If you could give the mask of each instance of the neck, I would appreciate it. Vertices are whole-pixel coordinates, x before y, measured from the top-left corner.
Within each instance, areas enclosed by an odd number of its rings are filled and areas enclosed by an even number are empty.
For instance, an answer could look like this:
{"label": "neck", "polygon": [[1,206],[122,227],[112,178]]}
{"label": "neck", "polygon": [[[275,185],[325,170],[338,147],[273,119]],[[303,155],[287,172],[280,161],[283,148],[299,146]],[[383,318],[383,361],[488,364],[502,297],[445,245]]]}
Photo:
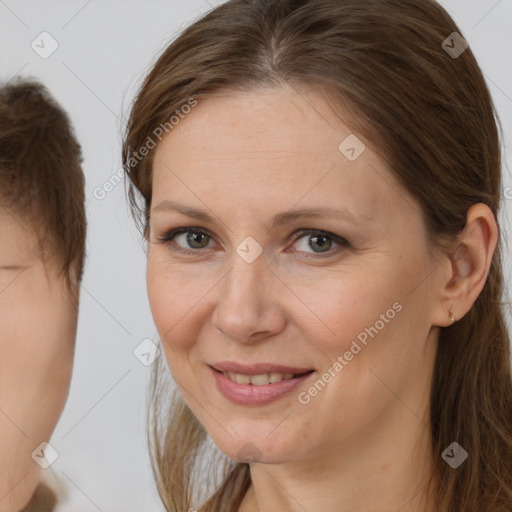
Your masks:
{"label": "neck", "polygon": [[359,512],[363,510],[379,512],[434,512],[435,508],[428,502],[427,485],[433,465],[431,443],[431,435],[426,407],[421,417],[414,414],[397,400],[396,409],[371,427],[371,431],[361,432],[333,450],[331,446],[327,453],[319,453],[307,460],[280,464],[251,464],[251,476],[252,484],[238,512],[262,512],[270,510],[279,510],[293,512],[324,512],[329,509],[341,512]]}

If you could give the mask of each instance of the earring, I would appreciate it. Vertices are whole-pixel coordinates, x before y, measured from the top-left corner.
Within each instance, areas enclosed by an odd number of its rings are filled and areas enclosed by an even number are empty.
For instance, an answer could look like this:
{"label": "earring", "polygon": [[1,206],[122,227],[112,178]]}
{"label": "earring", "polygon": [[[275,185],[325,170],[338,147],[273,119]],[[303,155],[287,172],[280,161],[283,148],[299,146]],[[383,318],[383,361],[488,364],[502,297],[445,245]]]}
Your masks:
{"label": "earring", "polygon": [[455,321],[455,319],[454,314],[452,309],[449,310],[450,319],[452,323],[452,325]]}

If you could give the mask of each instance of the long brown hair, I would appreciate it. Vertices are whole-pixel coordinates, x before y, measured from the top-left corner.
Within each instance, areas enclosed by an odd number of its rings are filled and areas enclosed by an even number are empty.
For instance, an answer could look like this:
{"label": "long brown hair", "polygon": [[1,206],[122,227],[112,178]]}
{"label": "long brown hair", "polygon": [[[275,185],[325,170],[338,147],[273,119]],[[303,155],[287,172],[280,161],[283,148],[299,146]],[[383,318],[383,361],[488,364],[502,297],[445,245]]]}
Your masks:
{"label": "long brown hair", "polygon": [[[464,49],[461,31],[443,8],[432,0],[231,0],[214,9],[185,29],[164,51],[144,81],[131,110],[123,148],[123,162],[128,178],[128,197],[136,221],[147,236],[152,190],[152,151],[143,159],[133,158],[136,151],[192,97],[199,101],[215,91],[277,85],[311,86],[325,90],[335,106],[343,106],[343,121],[388,164],[397,178],[420,203],[431,244],[439,245],[456,237],[465,227],[467,210],[476,203],[488,204],[497,220],[500,203],[501,174],[500,121],[471,47],[457,55],[446,48]],[[469,312],[454,325],[441,329],[430,400],[434,469],[429,489],[438,510],[510,512],[512,508],[512,381],[510,367],[510,341],[503,315],[501,241],[495,251],[485,287]],[[249,465],[227,461],[217,472],[219,454],[211,450],[205,430],[179,396],[163,392],[170,376],[160,363],[154,373],[150,433],[155,476],[166,510],[176,512],[192,508],[206,477],[213,488],[201,511],[236,511],[250,484]],[[455,439],[471,456],[456,472],[442,460],[441,454]],[[206,462],[209,471],[198,477],[197,466]]]}

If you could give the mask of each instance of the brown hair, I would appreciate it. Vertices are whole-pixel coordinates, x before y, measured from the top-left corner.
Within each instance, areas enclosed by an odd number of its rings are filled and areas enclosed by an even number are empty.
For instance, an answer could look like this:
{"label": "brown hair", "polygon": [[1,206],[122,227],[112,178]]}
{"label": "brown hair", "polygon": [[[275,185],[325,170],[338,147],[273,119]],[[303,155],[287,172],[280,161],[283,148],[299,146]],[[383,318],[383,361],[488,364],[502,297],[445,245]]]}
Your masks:
{"label": "brown hair", "polygon": [[85,253],[86,229],[84,179],[81,167],[81,149],[74,134],[69,118],[51,96],[44,86],[35,81],[20,81],[0,87],[0,205],[28,219],[40,236],[40,251],[47,251],[44,256],[46,260],[55,253],[58,257],[69,287],[76,292],[82,276]]}
{"label": "brown hair", "polygon": [[[471,48],[454,58],[441,45],[454,32],[462,33],[444,9],[433,0],[229,0],[193,23],[164,51],[144,81],[131,110],[123,150],[123,161],[129,180],[128,196],[136,222],[147,232],[152,182],[152,153],[140,161],[132,159],[132,153],[189,98],[206,98],[214,91],[278,85],[310,86],[326,90],[335,105],[343,106],[343,121],[387,162],[394,175],[420,203],[430,240],[445,251],[444,243],[455,239],[465,226],[468,209],[477,202],[488,205],[497,220],[500,201],[501,173],[500,123],[485,82]],[[441,329],[430,400],[434,468],[429,490],[438,510],[510,512],[512,508],[512,381],[510,367],[510,342],[502,308],[501,240],[495,250],[485,286],[469,312],[454,325]],[[204,429],[178,395],[173,399],[161,391],[170,378],[159,364],[153,376],[150,436],[157,487],[168,512],[187,510],[199,489],[195,469],[209,446]],[[251,482],[247,463],[226,463],[219,484],[201,511],[237,510]],[[455,440],[471,455],[462,466],[455,471],[440,458],[443,451]]]}
{"label": "brown hair", "polygon": [[20,512],[53,512],[57,505],[57,497],[53,490],[45,483],[41,483],[37,488],[32,497],[30,501]]}

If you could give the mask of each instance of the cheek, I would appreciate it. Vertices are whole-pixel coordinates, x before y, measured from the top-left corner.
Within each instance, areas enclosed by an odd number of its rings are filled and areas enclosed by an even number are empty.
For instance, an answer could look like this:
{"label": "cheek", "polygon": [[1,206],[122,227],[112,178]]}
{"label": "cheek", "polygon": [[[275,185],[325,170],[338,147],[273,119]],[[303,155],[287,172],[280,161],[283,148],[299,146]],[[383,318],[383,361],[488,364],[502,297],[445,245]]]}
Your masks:
{"label": "cheek", "polygon": [[147,270],[147,289],[149,302],[154,322],[165,350],[177,351],[190,349],[194,342],[194,331],[200,328],[201,324],[198,319],[201,309],[201,299],[209,288],[201,279],[187,278],[184,273],[178,270],[166,268],[153,262],[149,258]]}
{"label": "cheek", "polygon": [[307,288],[303,288],[304,303],[310,298],[322,320],[329,328],[324,327],[316,333],[304,322],[300,325],[302,330],[309,329],[311,341],[328,356],[328,361],[321,373],[329,382],[320,393],[315,389],[305,390],[302,403],[313,403],[311,410],[317,411],[323,407],[331,407],[334,402],[343,409],[352,410],[350,419],[357,423],[366,422],[394,400],[394,395],[388,390],[403,390],[406,383],[418,377],[424,364],[422,357],[425,333],[421,326],[423,315],[421,308],[423,297],[418,303],[418,296],[410,295],[410,281],[416,273],[412,272],[398,280],[396,266],[390,265],[377,274],[371,275],[360,273],[356,280],[352,275],[326,281],[321,296],[312,290],[308,296]]}
{"label": "cheek", "polygon": [[[388,324],[396,317],[396,310],[392,308],[401,294],[393,279],[381,277],[390,274],[383,272],[378,275],[359,272],[341,275],[333,273],[326,276],[319,282],[294,285],[294,290],[301,301],[296,301],[294,316],[302,331],[309,333],[308,337],[318,348],[326,352],[332,360],[350,349],[353,340],[358,339],[362,342],[369,337],[368,330],[373,333],[376,322],[379,333],[388,330]],[[380,320],[383,313],[385,320]]]}
{"label": "cheek", "polygon": [[63,296],[55,289],[49,294],[34,297],[34,301],[30,303],[30,313],[26,321],[27,328],[32,334],[35,344],[34,349],[42,360],[54,367],[53,371],[59,375],[58,364],[70,364],[73,357],[76,333],[78,313],[78,307],[68,298]]}
{"label": "cheek", "polygon": [[53,296],[32,294],[27,296],[19,292],[16,296],[12,293],[9,304],[4,303],[0,304],[0,318],[3,328],[0,334],[0,348],[2,355],[0,362],[0,398],[2,405],[14,415],[31,435],[49,437],[65,404],[71,379],[76,327],[77,313],[76,306],[66,300]]}

